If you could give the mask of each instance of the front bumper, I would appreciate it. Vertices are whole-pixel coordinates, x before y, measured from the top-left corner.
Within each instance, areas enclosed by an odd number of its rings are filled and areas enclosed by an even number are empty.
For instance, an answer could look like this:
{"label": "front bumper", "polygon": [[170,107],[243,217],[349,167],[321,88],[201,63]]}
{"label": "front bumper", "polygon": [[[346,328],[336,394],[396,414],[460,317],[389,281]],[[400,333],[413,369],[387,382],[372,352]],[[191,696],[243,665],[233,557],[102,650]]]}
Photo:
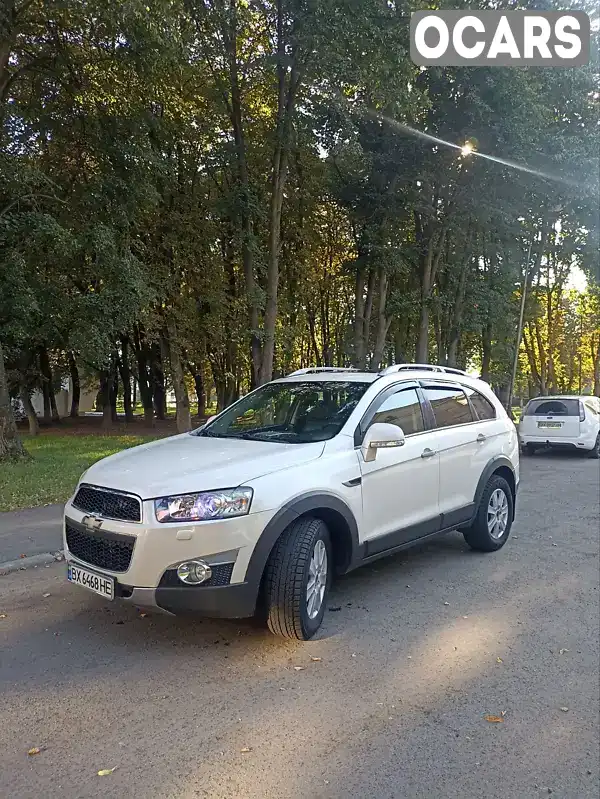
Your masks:
{"label": "front bumper", "polygon": [[[65,508],[64,545],[66,558],[95,572],[115,578],[115,597],[140,607],[157,609],[176,614],[190,613],[217,618],[241,618],[253,615],[259,588],[260,575],[248,572],[249,561],[265,527],[273,514],[269,512],[261,512],[238,518],[200,523],[161,524],[153,520],[150,503],[144,503],[142,523],[116,521],[103,519],[99,529],[90,529],[82,523],[86,515],[68,502]],[[182,561],[201,558],[213,566],[213,577],[206,583],[198,585],[185,585],[176,578],[176,568]],[[95,544],[107,543],[132,550],[129,561],[120,559],[109,569]],[[78,536],[87,544],[74,546]],[[77,551],[72,551],[68,544],[69,538]],[[69,537],[66,532],[68,525],[70,529]]]}

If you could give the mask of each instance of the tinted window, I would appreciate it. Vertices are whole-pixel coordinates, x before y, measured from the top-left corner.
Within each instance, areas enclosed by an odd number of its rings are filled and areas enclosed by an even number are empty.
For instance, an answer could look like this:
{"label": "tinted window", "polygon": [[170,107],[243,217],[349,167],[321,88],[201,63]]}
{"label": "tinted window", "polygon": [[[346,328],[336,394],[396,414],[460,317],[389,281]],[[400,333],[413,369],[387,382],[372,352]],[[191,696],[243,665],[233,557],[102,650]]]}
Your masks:
{"label": "tinted window", "polygon": [[565,416],[579,416],[579,404],[578,400],[572,399],[559,400],[554,399],[550,400],[532,400],[527,407],[526,411],[526,415],[541,415],[546,416],[550,415]]}
{"label": "tinted window", "polygon": [[279,383],[270,383],[235,403],[216,419],[201,429],[196,435],[205,436],[291,443],[303,443],[328,440],[337,434],[354,409],[370,383],[337,381],[292,381]]}
{"label": "tinted window", "polygon": [[496,412],[494,407],[490,401],[476,390],[466,387],[465,386],[465,391],[476,413],[479,420],[487,420],[496,418]]}
{"label": "tinted window", "polygon": [[425,389],[425,393],[432,406],[436,421],[438,427],[452,426],[472,422],[473,418],[471,410],[465,393],[459,388],[441,387],[429,387]]}
{"label": "tinted window", "polygon": [[425,430],[420,402],[415,389],[406,389],[392,395],[385,400],[375,414],[372,423],[386,423],[393,424],[401,428],[406,435],[417,433]]}

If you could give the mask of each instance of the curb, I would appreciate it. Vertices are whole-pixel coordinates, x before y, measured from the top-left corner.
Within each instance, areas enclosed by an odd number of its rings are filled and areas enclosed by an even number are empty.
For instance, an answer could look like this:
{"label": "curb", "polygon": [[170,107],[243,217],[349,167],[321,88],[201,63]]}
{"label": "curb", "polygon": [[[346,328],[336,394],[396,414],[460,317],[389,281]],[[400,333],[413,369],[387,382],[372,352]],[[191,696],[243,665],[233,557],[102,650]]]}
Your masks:
{"label": "curb", "polygon": [[9,573],[43,565],[48,565],[54,562],[58,562],[64,560],[64,553],[61,551],[53,553],[43,553],[5,562],[0,564],[0,576],[5,575]]}

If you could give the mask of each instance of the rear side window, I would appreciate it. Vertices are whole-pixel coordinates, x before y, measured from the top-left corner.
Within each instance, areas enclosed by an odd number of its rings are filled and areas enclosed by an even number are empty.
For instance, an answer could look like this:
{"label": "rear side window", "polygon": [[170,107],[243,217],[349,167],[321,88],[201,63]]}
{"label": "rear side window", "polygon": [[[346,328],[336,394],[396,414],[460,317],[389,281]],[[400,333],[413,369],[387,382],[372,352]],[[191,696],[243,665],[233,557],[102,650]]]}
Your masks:
{"label": "rear side window", "polygon": [[575,416],[579,417],[579,401],[575,399],[571,399],[557,400],[558,399],[542,400],[532,400],[528,405],[526,409],[525,415],[530,416],[547,416],[551,415],[560,416]]}
{"label": "rear side window", "polygon": [[427,398],[431,404],[436,421],[437,427],[445,427],[469,423],[474,421],[470,406],[466,396],[463,390],[458,388],[438,386],[440,387],[428,387],[424,389]]}
{"label": "rear side window", "polygon": [[468,387],[463,387],[476,413],[479,420],[488,420],[496,418],[496,411],[492,403],[478,391]]}
{"label": "rear side window", "polygon": [[386,423],[395,425],[401,428],[405,435],[415,434],[424,430],[424,424],[420,401],[416,389],[405,389],[390,396],[383,402],[373,417],[372,423]]}

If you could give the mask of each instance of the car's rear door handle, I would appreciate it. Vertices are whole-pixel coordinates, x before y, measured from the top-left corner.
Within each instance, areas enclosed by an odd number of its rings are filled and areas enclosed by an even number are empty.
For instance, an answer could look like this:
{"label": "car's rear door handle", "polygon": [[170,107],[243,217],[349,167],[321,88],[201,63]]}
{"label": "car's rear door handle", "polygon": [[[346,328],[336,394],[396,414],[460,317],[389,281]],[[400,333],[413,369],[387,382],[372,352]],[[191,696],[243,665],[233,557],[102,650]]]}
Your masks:
{"label": "car's rear door handle", "polygon": [[486,441],[486,437],[484,434],[480,433],[477,437],[476,441],[479,443],[482,443]]}
{"label": "car's rear door handle", "polygon": [[428,448],[427,448],[422,452],[421,457],[424,459],[430,458],[436,455],[438,453],[437,452]]}

